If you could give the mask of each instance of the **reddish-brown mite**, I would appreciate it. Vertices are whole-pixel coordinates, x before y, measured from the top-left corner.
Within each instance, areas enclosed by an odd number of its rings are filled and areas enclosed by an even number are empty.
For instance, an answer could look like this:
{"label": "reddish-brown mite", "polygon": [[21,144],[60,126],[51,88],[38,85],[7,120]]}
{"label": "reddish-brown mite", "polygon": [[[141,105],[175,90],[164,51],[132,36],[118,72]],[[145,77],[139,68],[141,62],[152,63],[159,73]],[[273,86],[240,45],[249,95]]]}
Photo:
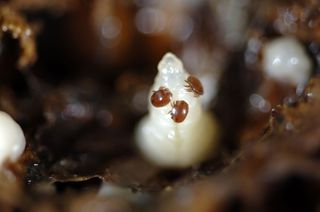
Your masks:
{"label": "reddish-brown mite", "polygon": [[188,103],[182,100],[180,101],[176,101],[172,104],[172,108],[170,112],[171,118],[172,120],[178,123],[180,123],[184,121],[188,113]]}
{"label": "reddish-brown mite", "polygon": [[150,98],[151,102],[154,107],[162,107],[166,105],[170,102],[172,95],[172,94],[169,90],[169,89],[162,86],[156,91],[153,91],[153,93],[151,97]]}
{"label": "reddish-brown mite", "polygon": [[193,92],[195,97],[197,97],[203,94],[203,87],[200,81],[197,77],[193,76],[190,75],[185,82],[188,84],[186,85],[185,86],[189,92]]}

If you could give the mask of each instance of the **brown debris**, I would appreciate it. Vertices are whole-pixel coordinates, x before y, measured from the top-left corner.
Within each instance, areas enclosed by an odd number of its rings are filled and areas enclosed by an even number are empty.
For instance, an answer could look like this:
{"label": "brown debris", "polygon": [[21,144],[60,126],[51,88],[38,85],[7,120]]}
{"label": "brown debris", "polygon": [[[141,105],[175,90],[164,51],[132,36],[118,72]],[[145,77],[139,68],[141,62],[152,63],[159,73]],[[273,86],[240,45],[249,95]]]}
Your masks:
{"label": "brown debris", "polygon": [[273,29],[273,33],[278,33],[282,35],[292,35],[303,41],[313,41],[320,42],[320,13],[319,9],[320,3],[316,0],[307,0],[303,1],[289,0],[287,1],[261,1],[260,6],[261,10],[256,13],[257,17],[256,18],[261,21],[261,25],[257,25],[257,28],[265,27],[268,25]]}
{"label": "brown debris", "polygon": [[34,10],[32,11],[41,10],[47,10],[57,14],[61,14],[65,12],[73,9],[76,8],[79,3],[79,1],[75,0],[12,0],[9,2],[12,7],[21,10]]}
{"label": "brown debris", "polygon": [[31,27],[27,23],[23,17],[11,8],[7,6],[1,5],[0,8],[0,20],[1,32],[1,36],[3,36],[3,33],[8,33],[15,39],[19,40],[19,44],[21,49],[21,53],[18,62],[18,69],[24,69],[33,64],[37,60],[36,47],[34,33]]}

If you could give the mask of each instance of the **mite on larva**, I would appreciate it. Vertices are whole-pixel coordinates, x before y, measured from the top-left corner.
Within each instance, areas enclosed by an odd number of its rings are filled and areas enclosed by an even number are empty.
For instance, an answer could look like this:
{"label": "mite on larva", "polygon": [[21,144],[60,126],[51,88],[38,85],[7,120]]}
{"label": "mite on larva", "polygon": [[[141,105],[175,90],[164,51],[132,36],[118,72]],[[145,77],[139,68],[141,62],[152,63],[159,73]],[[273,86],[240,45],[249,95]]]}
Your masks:
{"label": "mite on larva", "polygon": [[170,90],[162,86],[156,91],[153,91],[153,93],[150,98],[151,104],[155,107],[162,107],[166,105],[170,102],[172,95],[173,94],[169,91]]}
{"label": "mite on larva", "polygon": [[26,143],[25,139],[24,134],[21,128],[7,113],[3,112],[0,111],[0,169],[1,169],[6,161],[14,162],[17,161],[23,152],[25,148]]}
{"label": "mite on larva", "polygon": [[[149,97],[150,101],[148,106],[149,114],[144,117],[137,126],[135,137],[139,148],[145,157],[155,164],[160,166],[178,168],[188,167],[198,163],[206,159],[213,152],[217,137],[217,124],[212,114],[204,110],[200,100],[203,89],[200,81],[186,72],[180,60],[173,54],[167,53],[158,64],[158,73],[150,90]],[[152,99],[166,99],[163,104],[158,103],[154,104]],[[155,97],[155,94],[161,96],[161,98]],[[170,104],[166,102],[170,99]],[[161,93],[157,93],[160,89]]]}
{"label": "mite on larva", "polygon": [[312,63],[305,50],[301,43],[293,37],[281,37],[273,40],[265,44],[263,51],[263,67],[265,74],[271,78],[286,84],[290,84],[294,86],[301,85],[305,85],[310,77],[311,73]]}
{"label": "mite on larva", "polygon": [[171,116],[171,119],[177,123],[180,123],[184,121],[188,113],[189,108],[188,103],[182,100],[183,101],[176,101],[172,104],[172,108],[170,112],[169,112]]}
{"label": "mite on larva", "polygon": [[199,79],[194,76],[190,76],[184,81],[188,84],[186,85],[185,86],[189,92],[193,92],[195,97],[197,97],[203,94],[203,87]]}

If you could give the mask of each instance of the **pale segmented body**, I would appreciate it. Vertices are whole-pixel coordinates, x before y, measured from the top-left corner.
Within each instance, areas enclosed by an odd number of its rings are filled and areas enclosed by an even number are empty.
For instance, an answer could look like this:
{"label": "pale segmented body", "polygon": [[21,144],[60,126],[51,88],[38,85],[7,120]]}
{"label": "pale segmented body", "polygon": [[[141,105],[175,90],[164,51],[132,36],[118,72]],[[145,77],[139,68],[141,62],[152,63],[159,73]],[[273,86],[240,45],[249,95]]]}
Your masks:
{"label": "pale segmented body", "polygon": [[[206,158],[211,153],[216,140],[217,128],[215,121],[210,113],[204,111],[199,96],[190,91],[186,85],[186,81],[190,75],[185,70],[180,60],[170,53],[167,53],[160,62],[158,66],[158,74],[155,79],[154,83],[150,90],[149,99],[159,88],[164,87],[170,90],[171,94],[171,104],[167,104],[161,107],[156,107],[149,102],[149,114],[141,120],[137,128],[136,134],[136,138],[138,146],[144,155],[153,162],[161,166],[172,167],[186,167],[200,162]],[[188,109],[185,118],[176,120],[183,120],[179,122],[172,118],[173,112],[177,112],[173,108],[178,101],[183,109]],[[185,113],[185,110],[180,110]],[[183,100],[185,103],[181,103]]]}

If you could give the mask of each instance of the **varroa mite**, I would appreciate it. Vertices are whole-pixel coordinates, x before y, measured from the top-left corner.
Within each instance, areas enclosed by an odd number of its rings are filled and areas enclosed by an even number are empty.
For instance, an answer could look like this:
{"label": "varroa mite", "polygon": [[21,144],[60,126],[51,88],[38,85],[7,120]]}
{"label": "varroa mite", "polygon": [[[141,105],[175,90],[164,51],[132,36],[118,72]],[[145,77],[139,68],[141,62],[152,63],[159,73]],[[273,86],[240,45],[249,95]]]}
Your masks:
{"label": "varroa mite", "polygon": [[190,75],[185,82],[188,84],[186,85],[185,86],[189,92],[193,92],[195,97],[197,97],[203,94],[204,90],[203,92],[203,87],[200,81],[197,77],[193,76]]}
{"label": "varroa mite", "polygon": [[171,100],[172,94],[169,89],[162,86],[156,91],[153,91],[153,93],[151,97],[150,98],[151,102],[154,107],[162,107],[168,104]]}
{"label": "varroa mite", "polygon": [[172,120],[178,123],[180,123],[184,121],[188,113],[189,107],[188,103],[182,100],[180,101],[176,101],[172,104],[172,108],[170,112],[171,118]]}

